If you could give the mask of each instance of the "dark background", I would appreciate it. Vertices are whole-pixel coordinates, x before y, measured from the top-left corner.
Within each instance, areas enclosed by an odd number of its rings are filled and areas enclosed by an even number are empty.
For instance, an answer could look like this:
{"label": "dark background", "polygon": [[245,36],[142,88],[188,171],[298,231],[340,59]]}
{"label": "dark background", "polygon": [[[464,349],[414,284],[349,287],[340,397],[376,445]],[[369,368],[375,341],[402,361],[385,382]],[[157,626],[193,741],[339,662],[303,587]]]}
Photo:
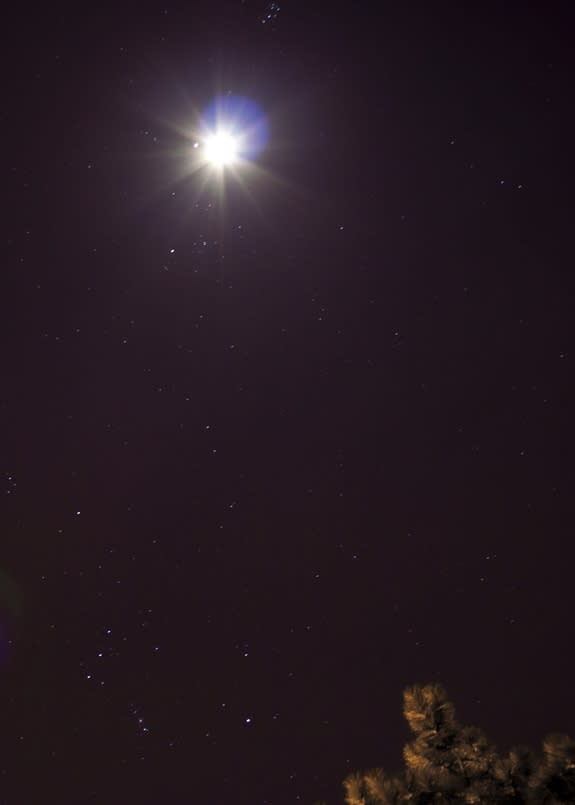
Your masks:
{"label": "dark background", "polygon": [[[20,3],[3,21],[3,211],[1,414],[3,491],[0,546],[0,802],[4,805],[127,803],[283,805],[341,800],[340,780],[355,768],[399,766],[407,732],[401,716],[401,689],[412,682],[441,681],[464,720],[482,726],[503,751],[518,741],[537,746],[547,731],[575,732],[573,674],[573,336],[573,16],[567,3],[270,3],[241,1],[32,8]],[[272,136],[255,169],[219,192],[216,180],[188,172],[189,127],[214,94],[230,91],[253,98],[267,113]]]}

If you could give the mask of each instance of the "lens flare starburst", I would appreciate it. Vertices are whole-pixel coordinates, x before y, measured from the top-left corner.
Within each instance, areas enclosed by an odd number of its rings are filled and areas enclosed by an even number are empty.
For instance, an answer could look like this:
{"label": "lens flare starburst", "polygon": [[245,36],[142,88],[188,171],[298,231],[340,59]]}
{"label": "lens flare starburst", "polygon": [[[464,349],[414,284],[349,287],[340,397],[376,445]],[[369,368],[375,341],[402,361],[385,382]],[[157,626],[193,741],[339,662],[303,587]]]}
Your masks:
{"label": "lens flare starburst", "polygon": [[189,146],[187,163],[189,174],[199,174],[195,182],[198,196],[209,188],[218,193],[222,202],[228,188],[238,184],[249,196],[249,184],[256,177],[266,176],[267,172],[257,165],[257,159],[265,148],[269,138],[269,125],[265,114],[259,105],[245,96],[230,94],[218,96],[198,115],[197,126],[191,132],[193,139]]}
{"label": "lens flare starburst", "polygon": [[250,98],[229,92],[223,95],[217,95],[204,109],[194,108],[190,102],[189,117],[186,121],[166,121],[168,125],[177,135],[180,142],[177,147],[169,148],[156,155],[171,158],[171,170],[165,177],[165,186],[176,196],[175,186],[184,183],[188,186],[186,192],[195,206],[206,196],[217,201],[222,217],[229,200],[243,194],[248,202],[259,208],[253,188],[264,181],[268,184],[285,185],[259,158],[267,148],[270,138],[270,124],[261,106]]}

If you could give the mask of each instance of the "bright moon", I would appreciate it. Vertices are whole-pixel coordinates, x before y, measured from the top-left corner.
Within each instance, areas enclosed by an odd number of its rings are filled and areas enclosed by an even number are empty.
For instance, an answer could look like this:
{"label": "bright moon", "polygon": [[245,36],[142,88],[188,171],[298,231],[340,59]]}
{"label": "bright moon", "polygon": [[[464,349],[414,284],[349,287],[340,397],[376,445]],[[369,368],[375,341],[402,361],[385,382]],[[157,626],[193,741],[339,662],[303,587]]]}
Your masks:
{"label": "bright moon", "polygon": [[207,137],[205,144],[205,152],[206,158],[210,163],[216,167],[222,167],[232,164],[238,160],[239,156],[239,144],[237,138],[224,131],[217,131]]}
{"label": "bright moon", "polygon": [[198,170],[206,171],[203,180],[205,184],[211,180],[222,186],[231,178],[242,184],[245,167],[248,178],[254,174],[254,169],[250,167],[266,146],[269,136],[269,127],[266,117],[258,104],[246,97],[228,94],[215,98],[203,111],[198,119],[197,127],[189,133],[194,137],[192,144],[194,151],[190,156],[190,169],[193,173]]}

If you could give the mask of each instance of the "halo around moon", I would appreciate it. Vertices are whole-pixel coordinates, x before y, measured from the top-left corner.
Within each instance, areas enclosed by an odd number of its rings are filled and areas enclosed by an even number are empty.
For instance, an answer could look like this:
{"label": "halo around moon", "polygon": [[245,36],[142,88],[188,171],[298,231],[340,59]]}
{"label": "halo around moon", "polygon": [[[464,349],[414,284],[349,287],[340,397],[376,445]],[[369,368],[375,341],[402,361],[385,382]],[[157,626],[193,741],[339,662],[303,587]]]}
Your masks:
{"label": "halo around moon", "polygon": [[207,163],[218,169],[255,159],[263,150],[269,138],[269,127],[266,117],[258,104],[246,97],[230,94],[216,98],[204,111],[201,118],[201,131],[198,145],[201,149],[203,157]]}

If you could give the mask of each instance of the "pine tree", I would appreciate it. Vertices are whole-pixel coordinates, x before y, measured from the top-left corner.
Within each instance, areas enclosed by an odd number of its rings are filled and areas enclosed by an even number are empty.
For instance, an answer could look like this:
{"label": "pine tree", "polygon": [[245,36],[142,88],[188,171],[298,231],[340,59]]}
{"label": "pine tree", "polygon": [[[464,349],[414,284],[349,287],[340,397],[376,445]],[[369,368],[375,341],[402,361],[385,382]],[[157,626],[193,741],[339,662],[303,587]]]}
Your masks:
{"label": "pine tree", "polygon": [[575,741],[567,736],[552,734],[543,741],[543,756],[537,757],[525,746],[514,747],[505,757],[501,757],[479,728],[460,725],[456,718],[454,706],[448,699],[445,690],[438,684],[409,686],[404,692],[403,714],[415,738],[404,746],[405,770],[389,776],[380,768],[350,774],[344,781],[346,805],[399,805],[404,802],[413,805],[447,805],[451,803],[515,803],[519,805],[558,805],[562,803],[575,803]]}

